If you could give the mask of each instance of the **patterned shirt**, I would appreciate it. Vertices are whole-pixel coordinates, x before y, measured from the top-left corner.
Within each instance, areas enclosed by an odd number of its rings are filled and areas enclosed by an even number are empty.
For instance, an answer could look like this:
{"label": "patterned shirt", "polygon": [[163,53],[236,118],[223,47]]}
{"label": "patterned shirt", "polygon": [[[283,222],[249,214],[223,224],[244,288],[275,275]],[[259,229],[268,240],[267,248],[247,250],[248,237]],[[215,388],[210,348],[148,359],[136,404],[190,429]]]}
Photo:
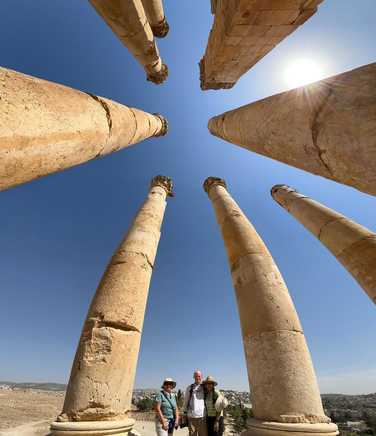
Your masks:
{"label": "patterned shirt", "polygon": [[176,399],[176,395],[174,394],[170,394],[163,390],[156,395],[155,402],[160,403],[161,411],[164,417],[168,419],[172,419],[175,415],[175,411],[177,407]]}

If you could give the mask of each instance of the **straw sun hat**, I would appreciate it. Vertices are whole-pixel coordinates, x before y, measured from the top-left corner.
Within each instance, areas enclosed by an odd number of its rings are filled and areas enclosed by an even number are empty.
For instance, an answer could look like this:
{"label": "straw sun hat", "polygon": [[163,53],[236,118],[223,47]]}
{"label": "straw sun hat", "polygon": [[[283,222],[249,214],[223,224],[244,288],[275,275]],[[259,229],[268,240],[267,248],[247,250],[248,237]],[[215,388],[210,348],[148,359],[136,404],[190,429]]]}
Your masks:
{"label": "straw sun hat", "polygon": [[176,386],[176,382],[171,378],[165,378],[163,382],[162,387],[163,388],[165,384],[172,384],[174,389]]}
{"label": "straw sun hat", "polygon": [[218,383],[215,381],[214,377],[210,376],[206,376],[208,377],[203,381],[203,384],[210,384],[210,383],[214,384],[215,387]]}

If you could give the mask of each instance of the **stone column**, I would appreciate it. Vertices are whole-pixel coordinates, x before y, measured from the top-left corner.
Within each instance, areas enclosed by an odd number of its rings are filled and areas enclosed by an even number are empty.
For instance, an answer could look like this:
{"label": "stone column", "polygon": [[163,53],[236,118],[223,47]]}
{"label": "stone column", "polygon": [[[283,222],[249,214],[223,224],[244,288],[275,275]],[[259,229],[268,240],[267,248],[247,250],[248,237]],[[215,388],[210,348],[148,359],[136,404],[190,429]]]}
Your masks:
{"label": "stone column", "polygon": [[163,83],[166,79],[168,75],[168,67],[162,62],[154,37],[153,32],[147,19],[143,5],[141,0],[91,0],[89,1],[116,35],[144,68],[147,76],[147,80],[157,84]]}
{"label": "stone column", "polygon": [[167,122],[161,115],[154,115],[122,105],[113,101],[64,86],[29,76],[8,69],[0,68],[0,140],[0,190],[4,190],[46,175],[65,169],[119,150],[150,137],[164,135],[167,131]]}
{"label": "stone column", "polygon": [[153,32],[154,36],[161,38],[165,37],[168,33],[169,29],[169,26],[165,16],[162,0],[142,0],[142,1],[148,21]]}
{"label": "stone column", "polygon": [[366,292],[372,301],[376,304],[376,234],[364,227],[331,209],[299,193],[293,189],[285,185],[276,185],[271,189],[272,198],[292,215],[314,235],[318,238],[349,272]]}
{"label": "stone column", "polygon": [[250,386],[252,395],[252,405],[255,419],[250,421],[247,434],[251,436],[277,436],[296,434],[302,436],[317,434],[332,436],[338,434],[337,428],[324,413],[315,374],[310,355],[299,319],[285,283],[270,253],[252,225],[228,192],[224,180],[212,177],[208,177],[203,186],[212,202],[225,244],[237,300]]}
{"label": "stone column", "polygon": [[247,149],[301,169],[356,188],[371,195],[376,195],[376,62],[339,75],[299,88],[276,95],[222,114],[209,120],[209,129],[212,134]]}
{"label": "stone column", "polygon": [[166,205],[166,197],[172,194],[172,182],[168,177],[158,176],[153,178],[148,196],[133,222],[124,239],[113,256],[103,276],[92,302],[85,322],[71,372],[63,409],[56,422],[51,425],[52,435],[57,436],[68,434],[86,429],[87,433],[83,432],[78,434],[98,435],[107,434],[126,435],[134,422],[126,417],[130,407],[148,291],[160,236],[160,231]]}
{"label": "stone column", "polygon": [[324,0],[259,0],[245,1],[223,0],[211,0],[211,11],[214,16],[214,22],[210,32],[204,56],[200,62],[200,73],[201,89],[205,90],[212,89],[227,89],[233,87],[237,80],[273,49],[285,38],[297,29],[317,11],[318,5]]}

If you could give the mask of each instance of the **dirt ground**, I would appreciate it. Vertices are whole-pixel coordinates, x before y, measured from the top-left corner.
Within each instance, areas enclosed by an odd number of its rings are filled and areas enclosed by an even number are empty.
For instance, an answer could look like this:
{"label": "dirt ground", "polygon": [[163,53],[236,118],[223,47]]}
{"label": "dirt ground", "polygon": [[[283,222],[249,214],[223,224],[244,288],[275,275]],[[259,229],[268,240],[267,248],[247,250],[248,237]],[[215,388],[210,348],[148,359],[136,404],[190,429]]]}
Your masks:
{"label": "dirt ground", "polygon": [[[36,390],[0,390],[0,436],[46,436],[49,432],[49,425],[61,411],[65,393]],[[143,436],[156,436],[154,422],[150,421],[153,417],[153,413],[145,413],[134,412],[131,416],[137,420],[134,429]],[[188,436],[187,428],[175,432],[175,436]]]}

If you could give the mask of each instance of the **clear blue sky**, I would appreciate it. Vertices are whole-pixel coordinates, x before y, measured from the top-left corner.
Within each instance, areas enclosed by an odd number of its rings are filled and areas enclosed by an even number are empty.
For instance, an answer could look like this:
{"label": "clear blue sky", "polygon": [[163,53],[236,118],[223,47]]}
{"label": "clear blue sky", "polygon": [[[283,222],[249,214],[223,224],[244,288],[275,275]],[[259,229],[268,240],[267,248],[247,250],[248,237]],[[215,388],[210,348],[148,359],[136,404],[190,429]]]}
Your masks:
{"label": "clear blue sky", "polygon": [[145,82],[144,72],[86,1],[68,0],[1,0],[0,5],[1,26],[0,49],[2,66],[111,98],[125,104],[165,115],[171,124],[168,137],[146,141],[121,152],[1,193],[0,236],[0,379],[66,382],[84,318],[95,289],[108,261],[146,195],[150,178],[157,174],[170,175],[174,180],[176,195],[168,204],[147,308],[136,382],[136,387],[156,387],[165,376],[175,377],[181,387],[190,382],[192,370],[198,368],[217,377],[222,387],[247,390],[248,386],[237,311],[226,255],[211,205],[202,188],[202,182],[209,174],[225,178],[230,191],[266,242],[285,278],[301,319],[323,392],[376,392],[376,308],[353,279],[315,238],[272,200],[269,193],[272,184],[286,183],[374,230],[376,199],[353,189],[298,170],[249,152],[211,136],[205,126],[211,116],[286,89],[283,71],[293,60],[310,57],[323,65],[328,76],[375,61],[375,0],[326,0],[316,15],[246,74],[232,90],[202,92],[199,87],[198,63],[203,54],[212,22],[208,0],[164,0],[171,31],[167,38],[158,42],[162,56],[169,66],[170,78],[161,87]]}

